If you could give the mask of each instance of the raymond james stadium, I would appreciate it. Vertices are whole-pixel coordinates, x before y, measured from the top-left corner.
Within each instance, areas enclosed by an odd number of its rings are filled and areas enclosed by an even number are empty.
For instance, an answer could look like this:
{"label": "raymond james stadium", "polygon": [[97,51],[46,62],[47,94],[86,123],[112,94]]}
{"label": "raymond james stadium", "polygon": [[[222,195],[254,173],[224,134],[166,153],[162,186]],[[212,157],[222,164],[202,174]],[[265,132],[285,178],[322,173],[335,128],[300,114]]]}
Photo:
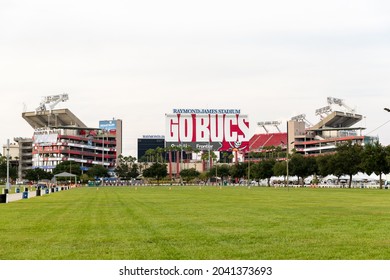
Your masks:
{"label": "raymond james stadium", "polygon": [[[205,182],[222,183],[259,183],[259,179],[269,179],[257,177],[249,171],[236,177],[228,176],[218,176],[218,165],[228,165],[258,163],[265,159],[273,159],[277,162],[287,162],[287,158],[295,154],[307,157],[315,157],[334,153],[338,145],[349,142],[363,146],[380,141],[376,137],[364,136],[364,127],[354,126],[359,123],[363,117],[345,104],[343,100],[329,97],[326,106],[314,111],[319,119],[314,125],[308,121],[305,114],[295,116],[286,122],[276,121],[257,121],[256,125],[265,132],[251,135],[249,117],[238,109],[173,109],[171,114],[166,114],[166,136],[149,134],[138,138],[138,152],[135,160],[139,164],[138,175],[130,179],[135,183],[148,183],[149,179],[142,176],[144,166],[148,167],[155,162],[167,164],[167,177],[162,181],[172,183],[182,182],[180,172],[187,169],[194,169],[200,173],[216,169],[217,174],[210,174]],[[122,178],[116,174],[116,169],[120,163],[119,158],[122,154],[123,140],[123,124],[121,119],[101,120],[93,127],[89,127],[69,109],[55,109],[59,104],[68,100],[68,94],[46,96],[34,112],[22,112],[22,117],[32,128],[32,137],[15,137],[13,143],[3,145],[3,156],[10,154],[10,166],[17,170],[17,175],[11,178],[13,185],[29,181],[25,172],[41,169],[52,174],[57,165],[68,161],[76,163],[82,174],[86,174],[91,167],[99,165],[107,170],[107,177],[91,178],[99,180],[103,183],[119,184]],[[379,184],[379,176],[363,174],[359,172],[354,178],[354,187],[359,180],[374,186]],[[336,177],[332,173],[317,182],[336,184],[347,181],[346,174]],[[279,176],[269,176],[272,182],[287,181],[286,174],[279,174]],[[290,172],[289,183],[298,184],[298,178]],[[312,180],[313,173],[306,176],[304,184]]]}
{"label": "raymond james stadium", "polygon": [[[0,163],[2,184],[0,197],[2,217],[6,220],[0,227],[7,232],[19,232],[14,235],[7,234],[5,245],[0,250],[0,259],[347,259],[390,259],[390,251],[381,249],[380,243],[387,242],[388,231],[381,221],[390,215],[390,194],[387,190],[390,183],[390,148],[380,144],[378,137],[364,135],[365,128],[359,125],[364,117],[342,99],[329,97],[318,104],[319,108],[314,110],[317,120],[308,120],[304,112],[286,120],[253,120],[239,108],[174,108],[165,115],[165,135],[156,135],[153,130],[162,131],[164,128],[152,128],[148,135],[137,135],[137,156],[123,154],[123,147],[134,143],[126,143],[122,138],[128,124],[117,118],[96,120],[96,125],[88,126],[68,108],[62,106],[69,98],[68,94],[45,96],[33,112],[24,112],[20,115],[31,127],[26,137],[18,136],[4,144]],[[44,237],[32,242],[32,235]],[[38,217],[28,213],[40,213]],[[253,134],[254,126],[258,132]]]}

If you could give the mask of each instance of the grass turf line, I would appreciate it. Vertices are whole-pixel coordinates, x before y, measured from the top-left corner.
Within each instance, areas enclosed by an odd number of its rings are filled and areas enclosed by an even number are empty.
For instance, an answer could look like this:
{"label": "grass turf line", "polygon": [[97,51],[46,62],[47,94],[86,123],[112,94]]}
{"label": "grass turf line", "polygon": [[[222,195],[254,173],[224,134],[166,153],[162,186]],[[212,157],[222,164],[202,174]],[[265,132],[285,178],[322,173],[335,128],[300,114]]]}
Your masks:
{"label": "grass turf line", "polygon": [[202,260],[263,259],[282,260],[301,259],[305,260],[320,259],[389,259],[390,192],[383,190],[351,189],[293,189],[258,187],[163,187],[84,187],[40,197],[0,205],[0,228],[1,236],[0,259],[15,260],[65,260],[116,260],[130,259],[143,260]]}

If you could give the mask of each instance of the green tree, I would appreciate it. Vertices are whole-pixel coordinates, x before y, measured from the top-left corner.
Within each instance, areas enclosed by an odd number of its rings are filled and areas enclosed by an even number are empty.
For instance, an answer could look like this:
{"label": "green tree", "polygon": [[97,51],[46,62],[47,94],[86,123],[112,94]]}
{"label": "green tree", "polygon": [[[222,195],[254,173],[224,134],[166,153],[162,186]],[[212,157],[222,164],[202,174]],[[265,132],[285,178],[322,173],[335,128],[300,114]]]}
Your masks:
{"label": "green tree", "polygon": [[276,159],[278,159],[284,156],[285,156],[285,155],[281,146],[277,146],[275,149],[276,157]]}
{"label": "green tree", "polygon": [[382,189],[382,173],[386,174],[390,172],[390,165],[387,159],[388,155],[385,147],[378,142],[367,145],[364,147],[362,154],[362,159],[361,166],[364,172],[368,174],[374,173],[379,176],[380,182],[380,189]]}
{"label": "green tree", "polygon": [[316,159],[316,161],[318,169],[318,174],[324,177],[328,175],[329,175],[333,174],[332,169],[333,171],[332,166],[333,160],[331,159],[335,156],[332,154],[326,154],[324,155],[318,156]]}
{"label": "green tree", "polygon": [[255,164],[253,168],[253,172],[255,176],[255,178],[262,179],[267,179],[267,185],[270,186],[270,180],[273,175],[274,177],[274,167],[276,163],[274,159],[269,159],[267,160],[263,160]]}
{"label": "green tree", "polygon": [[289,171],[291,171],[291,175],[294,175],[298,177],[298,181],[300,181],[303,187],[304,183],[304,180],[307,176],[316,174],[317,172],[317,166],[315,158],[311,157],[304,157],[303,155],[296,153],[294,153],[291,158],[289,162]]}
{"label": "green tree", "polygon": [[135,157],[129,156],[125,157],[127,156],[120,155],[118,158],[118,164],[115,170],[117,176],[123,179],[128,180],[132,178],[136,178],[139,174],[139,166],[135,163],[136,159]]}
{"label": "green tree", "polygon": [[[191,158],[190,157],[191,154],[191,157],[194,150],[191,145],[187,145],[184,147],[184,151],[187,159]],[[189,159],[187,162],[189,163]]]}
{"label": "green tree", "polygon": [[206,183],[209,178],[209,172],[202,172],[198,177],[199,179],[205,183]]}
{"label": "green tree", "polygon": [[194,168],[188,168],[190,169],[185,169],[180,172],[180,176],[187,182],[190,182],[196,178],[200,175],[200,172],[198,171]]}
{"label": "green tree", "polygon": [[95,178],[108,177],[108,171],[104,166],[100,165],[93,165],[87,172],[88,176],[92,178]]}
{"label": "green tree", "polygon": [[284,178],[287,174],[287,170],[286,161],[277,161],[274,166],[273,169],[274,175],[277,176],[284,176]]}
{"label": "green tree", "polygon": [[93,180],[93,178],[92,178],[86,173],[82,174],[80,177],[80,181],[83,183],[85,183],[89,181],[89,180]]}
{"label": "green tree", "polygon": [[60,173],[65,172],[73,174],[79,176],[81,175],[81,171],[80,164],[77,163],[73,161],[64,161],[60,163],[53,169],[53,174],[55,175]]}
{"label": "green tree", "polygon": [[157,147],[155,150],[156,160],[156,162],[160,162],[163,163],[164,161],[163,154],[165,153],[165,149],[161,147]]}
{"label": "green tree", "polygon": [[154,149],[148,149],[145,153],[147,160],[147,162],[157,162],[155,161],[156,155],[156,150]]}
{"label": "green tree", "polygon": [[53,174],[46,171],[40,168],[36,168],[34,169],[30,169],[26,171],[24,178],[30,181],[34,181],[36,182],[40,180],[44,180],[45,179],[50,180],[53,178]]}
{"label": "green tree", "polygon": [[159,185],[159,181],[164,178],[168,175],[167,169],[167,165],[166,164],[158,163],[154,163],[153,165],[148,168],[146,168],[143,172],[143,176],[147,178],[153,178],[157,180],[157,181]]}
{"label": "green tree", "polygon": [[215,163],[217,159],[217,156],[215,152],[213,151],[211,151],[210,155],[210,159],[212,163]]}
{"label": "green tree", "polygon": [[343,162],[339,160],[335,153],[329,160],[329,174],[333,174],[334,175],[340,180],[340,177],[345,174],[344,171],[344,169]]}
{"label": "green tree", "polygon": [[229,154],[228,152],[223,152],[222,155],[221,161],[224,161],[222,162],[227,163],[228,162],[228,158]]}
{"label": "green tree", "polygon": [[139,171],[139,167],[138,164],[134,163],[131,166],[131,167],[129,171],[128,176],[131,178],[136,178],[140,175]]}
{"label": "green tree", "polygon": [[196,148],[194,150],[193,148],[193,153],[194,153],[196,158],[195,159],[196,163],[198,160],[198,156],[200,152],[200,150]]}
{"label": "green tree", "polygon": [[[7,177],[7,160],[6,156],[1,156],[1,153],[0,156],[0,178],[2,179],[6,179]],[[9,175],[10,179],[16,179],[17,177],[17,168],[12,166],[9,166]]]}
{"label": "green tree", "polygon": [[390,167],[390,145],[389,145],[385,147],[387,162],[387,163]]}
{"label": "green tree", "polygon": [[126,156],[125,158],[123,155],[119,155],[118,157],[118,161],[117,165],[115,169],[115,172],[119,178],[126,179],[130,179],[128,178],[129,168],[129,163]]}
{"label": "green tree", "polygon": [[363,147],[359,144],[348,141],[348,142],[340,145],[336,147],[336,153],[333,162],[337,168],[336,170],[338,174],[342,173],[344,175],[349,175],[349,188],[351,188],[352,180],[352,176],[362,170],[361,167]]}
{"label": "green tree", "polygon": [[211,150],[209,154],[209,151],[203,151],[201,155],[202,164],[205,165],[205,163],[210,161],[210,165],[211,167],[212,154]]}
{"label": "green tree", "polygon": [[147,158],[146,155],[144,155],[138,159],[138,162],[147,162]]}
{"label": "green tree", "polygon": [[246,177],[247,175],[247,170],[248,164],[246,163],[240,163],[233,165],[231,168],[230,173],[232,177],[237,179]]}
{"label": "green tree", "polygon": [[208,175],[210,177],[217,176],[222,178],[222,180],[224,180],[228,177],[230,176],[230,169],[229,165],[225,164],[221,164],[223,165],[215,165],[209,170]]}

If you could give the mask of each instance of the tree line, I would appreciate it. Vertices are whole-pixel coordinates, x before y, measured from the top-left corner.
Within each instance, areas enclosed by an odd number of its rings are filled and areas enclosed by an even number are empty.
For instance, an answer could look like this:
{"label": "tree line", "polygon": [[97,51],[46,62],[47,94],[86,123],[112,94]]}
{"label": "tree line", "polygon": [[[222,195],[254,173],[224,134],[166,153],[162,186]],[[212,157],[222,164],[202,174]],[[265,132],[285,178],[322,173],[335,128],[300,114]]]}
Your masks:
{"label": "tree line", "polygon": [[[362,145],[349,141],[338,145],[334,153],[321,154],[314,156],[305,156],[294,151],[289,155],[277,149],[269,149],[270,153],[266,156],[257,155],[250,157],[248,161],[230,165],[224,164],[214,165],[211,169],[206,172],[201,173],[193,168],[184,169],[180,173],[181,178],[189,182],[197,180],[205,181],[213,177],[220,177],[224,180],[230,180],[236,182],[241,179],[252,180],[259,180],[266,179],[269,186],[271,177],[276,176],[284,176],[286,182],[287,176],[297,176],[300,183],[304,185],[304,179],[311,175],[325,177],[329,175],[333,175],[339,178],[342,176],[349,176],[349,181],[348,186],[351,187],[352,181],[352,176],[360,172],[379,175],[381,189],[383,185],[382,174],[386,174],[390,173],[390,146],[383,146],[378,142],[371,144]],[[167,174],[163,172],[158,173],[147,170],[143,177],[156,178],[162,179]],[[156,161],[153,165],[153,170],[166,170],[166,164],[162,163]],[[162,164],[165,168],[156,168]]]}
{"label": "tree line", "polygon": [[[80,164],[73,161],[64,161],[59,164],[50,172],[45,171],[44,169],[38,168],[31,169],[27,170],[23,177],[23,179],[34,182],[37,182],[41,180],[51,180],[55,175],[63,172],[67,172],[78,176],[81,181],[85,181],[92,180],[97,177],[108,177],[108,170],[100,165],[95,165],[87,171],[83,173]],[[0,177],[3,182],[6,177],[6,171],[7,165],[5,157],[0,157]],[[17,179],[17,167],[10,167],[10,179],[14,181]]]}
{"label": "tree line", "polygon": [[[335,152],[313,156],[305,156],[294,151],[289,155],[277,149],[269,149],[268,156],[253,155],[249,156],[249,160],[235,164],[228,164],[228,159],[222,157],[218,165],[214,165],[211,169],[205,172],[200,172],[193,168],[186,168],[180,172],[180,178],[186,182],[206,181],[213,177],[217,177],[235,182],[242,179],[249,180],[268,180],[268,186],[272,176],[285,176],[285,183],[288,176],[297,176],[302,185],[305,178],[311,175],[321,176],[334,175],[339,178],[345,175],[349,176],[349,187],[351,187],[352,176],[359,172],[370,174],[374,173],[380,177],[380,188],[382,188],[382,174],[390,174],[390,146],[383,146],[378,142],[362,146],[356,143],[347,142],[337,146]],[[119,155],[115,171],[117,176],[124,180],[134,179],[141,175],[145,178],[153,179],[159,181],[167,178],[167,165],[160,155],[160,150],[155,153],[149,152],[150,162],[139,162],[135,157]],[[38,181],[44,179],[51,179],[55,175],[63,172],[67,172],[77,175],[82,182],[108,176],[108,170],[100,165],[96,165],[83,172],[80,164],[73,161],[66,161],[57,165],[51,173],[39,168],[28,170],[23,178],[32,181]],[[5,181],[7,168],[6,157],[0,155],[0,180]],[[17,180],[17,167],[10,167],[10,179]],[[208,160],[208,152],[204,152],[200,160]],[[215,154],[211,152],[211,158],[215,160]]]}

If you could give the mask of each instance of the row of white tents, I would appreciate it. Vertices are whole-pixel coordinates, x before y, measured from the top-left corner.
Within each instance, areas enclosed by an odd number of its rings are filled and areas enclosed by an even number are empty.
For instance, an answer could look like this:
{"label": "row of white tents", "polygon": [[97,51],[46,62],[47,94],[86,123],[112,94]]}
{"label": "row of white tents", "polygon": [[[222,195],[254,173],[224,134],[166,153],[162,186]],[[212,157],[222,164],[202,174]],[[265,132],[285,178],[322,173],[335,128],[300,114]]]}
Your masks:
{"label": "row of white tents", "polygon": [[[366,186],[370,185],[374,186],[379,185],[380,176],[373,173],[369,175],[368,174],[360,172],[352,176],[352,185],[359,186]],[[348,175],[344,175],[339,178],[333,175],[329,175],[324,177],[317,176],[318,180],[318,185],[328,185],[326,186],[335,185],[343,185],[348,184],[349,180],[350,179]],[[271,185],[284,184],[286,177],[280,176],[278,177],[272,177],[270,181]],[[290,176],[289,179],[290,184],[295,185],[299,185],[298,178],[297,176]],[[313,179],[314,181],[315,176],[309,176],[304,179],[305,185],[309,185],[313,184]],[[382,174],[382,178],[385,182],[384,185],[390,185],[390,175]],[[267,180],[263,180],[258,183],[263,184],[267,184]]]}

